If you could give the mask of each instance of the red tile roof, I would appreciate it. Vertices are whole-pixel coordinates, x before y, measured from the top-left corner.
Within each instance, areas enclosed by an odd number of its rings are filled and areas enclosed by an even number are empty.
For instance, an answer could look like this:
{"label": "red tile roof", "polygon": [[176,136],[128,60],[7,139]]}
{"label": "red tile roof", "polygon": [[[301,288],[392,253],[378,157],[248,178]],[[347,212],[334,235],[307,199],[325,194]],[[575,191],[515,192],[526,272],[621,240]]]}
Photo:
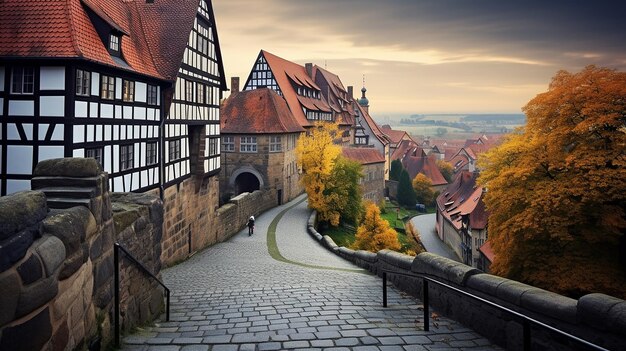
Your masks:
{"label": "red tile roof", "polygon": [[343,156],[347,158],[358,162],[363,165],[378,163],[385,163],[385,157],[379,152],[374,148],[367,148],[347,147],[343,147],[342,152]]}
{"label": "red tile roof", "polygon": [[438,212],[448,219],[458,231],[461,227],[461,215],[470,215],[470,225],[472,229],[484,229],[487,224],[488,214],[485,209],[482,199],[483,188],[476,184],[477,173],[465,171],[458,173],[453,182],[442,193],[437,199]]}
{"label": "red tile roof", "polygon": [[310,97],[299,96],[293,87],[292,83],[321,92],[321,90],[313,80],[307,73],[305,67],[286,60],[261,49],[260,55],[264,57],[290,109],[302,127],[308,127],[314,125],[308,121],[303,111],[302,106],[312,110],[325,111],[330,112],[331,108],[323,98],[321,100]]}
{"label": "red tile roof", "polygon": [[[79,58],[153,77],[175,81],[198,7],[198,0],[159,0],[149,4],[144,1],[112,0],[4,0],[0,9],[0,56],[7,57],[51,58]],[[106,22],[114,29],[123,33],[121,44],[122,56],[128,65],[116,61],[112,58],[90,19],[90,13]],[[222,89],[226,88],[222,65],[220,65]],[[218,50],[219,62],[221,57]]]}
{"label": "red tile roof", "polygon": [[478,249],[490,262],[493,262],[495,258],[495,255],[491,246],[491,245],[490,241],[488,241]]}
{"label": "red tile roof", "polygon": [[436,186],[448,184],[437,166],[435,158],[431,156],[424,156],[423,154],[419,156],[413,156],[409,155],[405,156],[402,160],[403,167],[407,170],[411,179],[414,179],[417,174],[421,173],[428,177],[431,181],[433,186]]}
{"label": "red tile roof", "polygon": [[388,137],[391,142],[391,143],[396,144],[400,143],[403,140],[412,140],[412,139],[408,134],[406,131],[398,130],[393,130],[390,126],[386,125],[385,125],[381,127],[381,131]]}
{"label": "red tile roof", "polygon": [[407,155],[413,155],[413,156],[422,154],[422,149],[412,140],[402,140],[397,146],[391,157],[392,162],[394,160],[401,159]]}
{"label": "red tile roof", "polygon": [[220,109],[220,116],[221,132],[224,134],[255,134],[288,133],[305,132],[289,109],[284,99],[274,91],[268,88],[260,88],[255,90],[245,91],[232,95],[225,101]]}

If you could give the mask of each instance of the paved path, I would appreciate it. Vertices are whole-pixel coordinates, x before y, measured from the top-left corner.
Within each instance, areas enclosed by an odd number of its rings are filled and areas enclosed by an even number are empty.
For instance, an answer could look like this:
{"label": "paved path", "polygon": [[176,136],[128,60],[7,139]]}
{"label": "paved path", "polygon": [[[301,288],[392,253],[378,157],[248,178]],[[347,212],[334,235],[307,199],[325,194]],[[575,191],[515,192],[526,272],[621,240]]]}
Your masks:
{"label": "paved path", "polygon": [[420,238],[426,250],[435,254],[461,262],[460,258],[456,254],[453,249],[443,242],[440,239],[436,233],[435,229],[436,221],[436,214],[427,214],[418,216],[412,218],[411,221],[414,226],[418,231],[420,235]]}
{"label": "paved path", "polygon": [[266,212],[257,218],[255,234],[250,238],[245,230],[239,233],[230,240],[207,249],[181,264],[163,271],[164,282],[172,289],[171,321],[158,323],[125,338],[122,350],[155,351],[285,350],[305,349],[348,350],[424,350],[445,349],[494,350],[489,341],[453,321],[439,317],[431,326],[431,332],[423,331],[420,302],[392,288],[389,289],[389,308],[382,308],[381,280],[324,249],[306,233],[305,224],[309,214],[304,196],[292,202]]}

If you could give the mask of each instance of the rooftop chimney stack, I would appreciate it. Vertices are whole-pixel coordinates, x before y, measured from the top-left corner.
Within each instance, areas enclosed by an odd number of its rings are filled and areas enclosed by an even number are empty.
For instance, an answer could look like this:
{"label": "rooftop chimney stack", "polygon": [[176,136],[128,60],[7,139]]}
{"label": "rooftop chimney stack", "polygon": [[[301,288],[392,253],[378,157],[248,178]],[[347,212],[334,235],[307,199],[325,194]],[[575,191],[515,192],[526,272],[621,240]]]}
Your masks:
{"label": "rooftop chimney stack", "polygon": [[306,63],[305,66],[306,71],[308,76],[311,78],[312,78],[312,73],[313,67],[312,63]]}
{"label": "rooftop chimney stack", "polygon": [[347,89],[348,96],[348,100],[354,100],[353,91],[353,86],[348,86]]}
{"label": "rooftop chimney stack", "polygon": [[231,94],[233,95],[238,93],[239,91],[239,84],[240,78],[238,77],[231,77]]}

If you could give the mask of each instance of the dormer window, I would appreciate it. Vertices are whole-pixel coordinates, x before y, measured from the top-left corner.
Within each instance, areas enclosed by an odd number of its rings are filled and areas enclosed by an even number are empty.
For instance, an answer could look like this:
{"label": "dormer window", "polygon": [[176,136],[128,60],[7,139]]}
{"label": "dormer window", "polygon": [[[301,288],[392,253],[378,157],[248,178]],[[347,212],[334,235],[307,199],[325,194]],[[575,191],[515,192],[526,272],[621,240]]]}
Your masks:
{"label": "dormer window", "polygon": [[112,53],[119,54],[120,50],[120,43],[121,39],[119,35],[111,33],[109,43],[109,48]]}

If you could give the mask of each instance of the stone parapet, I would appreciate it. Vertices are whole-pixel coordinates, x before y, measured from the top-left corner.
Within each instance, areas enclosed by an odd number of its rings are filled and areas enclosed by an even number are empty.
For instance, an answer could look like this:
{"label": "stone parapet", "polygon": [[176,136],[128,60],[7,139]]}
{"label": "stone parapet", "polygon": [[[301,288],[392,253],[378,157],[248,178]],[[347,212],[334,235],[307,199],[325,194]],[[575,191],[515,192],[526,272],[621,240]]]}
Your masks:
{"label": "stone parapet", "polygon": [[[431,253],[422,253],[414,257],[383,249],[377,253],[338,247],[329,236],[321,236],[311,224],[315,223],[315,211],[308,220],[310,235],[331,251],[351,261],[361,267],[381,276],[383,271],[388,272],[387,279],[400,289],[414,296],[422,298],[423,286],[422,279],[416,275],[426,276],[461,290],[475,295],[611,350],[621,350],[626,344],[626,301],[602,294],[589,294],[577,300],[515,281],[491,275],[466,265]],[[457,321],[478,332],[506,349],[523,350],[523,326],[519,318],[432,282],[429,286],[429,303],[438,312]],[[580,349],[579,345],[534,325],[531,328],[533,350],[563,350]]]}

